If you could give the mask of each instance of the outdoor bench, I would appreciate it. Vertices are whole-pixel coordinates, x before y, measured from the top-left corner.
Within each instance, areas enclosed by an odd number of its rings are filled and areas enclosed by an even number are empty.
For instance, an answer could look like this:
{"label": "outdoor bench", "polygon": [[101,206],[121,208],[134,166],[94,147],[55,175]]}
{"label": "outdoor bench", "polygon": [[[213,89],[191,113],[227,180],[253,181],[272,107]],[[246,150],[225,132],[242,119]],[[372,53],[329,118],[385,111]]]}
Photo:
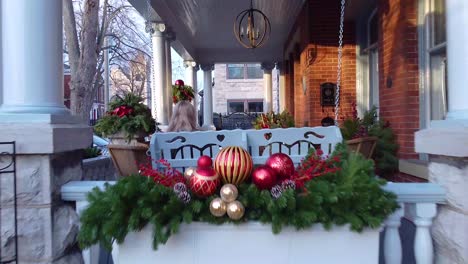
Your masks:
{"label": "outdoor bench", "polygon": [[279,152],[289,155],[295,164],[299,164],[301,160],[308,152],[310,148],[321,149],[325,155],[330,154],[338,143],[342,142],[342,137],[339,128],[334,126],[328,127],[310,127],[277,129],[247,130],[196,131],[194,132],[178,132],[160,133],[154,134],[151,140],[150,150],[154,168],[160,165],[155,161],[164,159],[170,163],[173,168],[182,170],[186,168],[196,166],[197,159],[204,154],[214,159],[221,148],[229,146],[238,146],[242,147],[248,151],[252,157],[254,164],[264,164],[270,155]]}

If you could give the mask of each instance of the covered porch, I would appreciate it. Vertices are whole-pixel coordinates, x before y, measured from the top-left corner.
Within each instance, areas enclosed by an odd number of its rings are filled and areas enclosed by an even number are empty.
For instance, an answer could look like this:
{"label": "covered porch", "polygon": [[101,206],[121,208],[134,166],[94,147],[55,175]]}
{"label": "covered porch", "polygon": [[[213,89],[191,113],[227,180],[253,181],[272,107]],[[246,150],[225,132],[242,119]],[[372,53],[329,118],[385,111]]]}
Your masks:
{"label": "covered porch", "polygon": [[[2,217],[11,213],[13,203],[17,203],[19,215],[17,256],[20,263],[68,263],[82,258],[73,237],[76,233],[78,219],[71,201],[77,202],[76,207],[78,211],[85,205],[84,196],[93,187],[102,186],[103,182],[84,182],[65,185],[69,181],[80,180],[79,150],[89,145],[92,135],[90,127],[77,122],[63,105],[62,46],[62,0],[31,1],[18,0],[1,2],[0,91],[0,142],[16,142],[16,155],[18,198],[12,196],[6,188],[11,182],[2,176],[2,201]],[[293,113],[298,126],[317,126],[324,115],[335,115],[331,107],[325,108],[320,105],[319,84],[326,82],[337,82],[338,42],[340,19],[340,2],[327,5],[329,1],[303,0],[254,1],[255,7],[263,11],[271,21],[272,29],[270,38],[262,48],[244,49],[236,40],[232,31],[235,15],[249,7],[249,1],[195,1],[129,0],[148,22],[148,31],[152,37],[154,75],[152,105],[153,114],[161,124],[167,125],[171,111],[170,89],[171,85],[170,46],[184,58],[187,72],[185,81],[198,91],[196,73],[199,67],[203,70],[204,112],[203,128],[213,129],[212,71],[214,63],[263,63],[265,89],[265,110],[272,110],[272,68],[279,67],[280,110],[287,110]],[[413,221],[416,227],[414,250],[416,263],[462,263],[468,259],[466,234],[459,231],[466,229],[468,214],[465,190],[467,186],[468,94],[466,87],[468,62],[467,34],[461,25],[468,25],[468,4],[463,0],[447,0],[446,5],[447,19],[448,103],[447,118],[420,126],[419,114],[415,117],[410,113],[432,103],[427,100],[421,103],[419,95],[426,93],[418,87],[426,75],[417,62],[418,51],[392,54],[387,52],[390,47],[378,44],[381,62],[379,70],[386,71],[385,62],[399,71],[389,71],[378,77],[380,98],[386,94],[395,100],[381,100],[382,118],[389,117],[398,132],[403,157],[417,157],[420,153],[428,155],[430,180],[428,184],[389,184],[387,188],[398,194],[402,207],[386,221],[387,235],[383,243],[385,248],[385,263],[401,263],[403,251],[398,231],[403,215]],[[341,79],[340,119],[352,112],[351,104],[357,101],[360,113],[372,106],[372,92],[361,83],[363,79],[369,80],[359,68],[361,57],[360,48],[369,48],[360,44],[362,16],[373,6],[379,11],[381,25],[395,23],[402,17],[385,15],[407,7],[407,1],[361,0],[351,1],[345,6],[343,60]],[[2,225],[2,248],[7,243],[3,238],[11,236],[11,226]],[[404,75],[410,68],[422,78],[417,80]],[[416,57],[413,62],[400,59],[409,54]],[[396,28],[393,37],[395,44],[401,36]],[[387,36],[380,32],[377,39],[383,43]],[[394,102],[415,95],[414,101]],[[422,18],[418,18],[412,26],[417,29]],[[447,202],[443,197],[440,186],[447,192]],[[91,255],[86,255],[88,263],[95,263]],[[405,44],[395,48],[399,52],[408,46]],[[437,224],[431,235],[433,219]],[[412,1],[415,13],[418,1]],[[407,89],[407,84],[413,85],[414,90]],[[407,121],[408,116],[416,120]]]}

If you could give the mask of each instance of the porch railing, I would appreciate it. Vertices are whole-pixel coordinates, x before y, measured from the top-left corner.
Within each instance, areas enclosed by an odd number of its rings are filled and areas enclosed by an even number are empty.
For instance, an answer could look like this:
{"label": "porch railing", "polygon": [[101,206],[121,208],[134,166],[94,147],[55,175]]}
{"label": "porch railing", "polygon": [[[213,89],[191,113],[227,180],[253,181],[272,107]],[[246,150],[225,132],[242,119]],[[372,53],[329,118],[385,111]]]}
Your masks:
{"label": "porch railing", "polygon": [[434,253],[431,233],[430,230],[433,218],[437,215],[437,204],[441,204],[445,203],[445,191],[441,186],[431,183],[389,183],[383,188],[394,193],[398,196],[398,201],[400,206],[385,222],[384,255],[385,264],[398,264],[402,263],[402,247],[399,229],[401,222],[401,218],[404,217],[415,224],[416,228],[416,232],[413,246],[414,256],[417,264],[430,264],[434,263]]}
{"label": "porch railing", "polygon": [[[385,235],[383,243],[384,264],[398,264],[402,263],[402,247],[399,229],[403,217],[414,223],[416,227],[416,231],[413,248],[416,263],[421,264],[432,264],[434,260],[434,253],[430,229],[433,219],[437,214],[437,204],[441,204],[445,203],[445,190],[437,184],[429,183],[389,183],[383,188],[394,193],[398,196],[400,208],[391,215],[385,222]],[[97,181],[82,181],[78,182],[70,182],[62,186],[62,199],[66,201],[75,201],[78,215],[87,207],[88,203],[86,199],[87,193],[96,187],[103,189],[106,183],[112,184],[115,182]],[[92,264],[97,263],[99,256],[99,247],[96,246],[88,250],[83,251],[83,255],[87,264]]]}

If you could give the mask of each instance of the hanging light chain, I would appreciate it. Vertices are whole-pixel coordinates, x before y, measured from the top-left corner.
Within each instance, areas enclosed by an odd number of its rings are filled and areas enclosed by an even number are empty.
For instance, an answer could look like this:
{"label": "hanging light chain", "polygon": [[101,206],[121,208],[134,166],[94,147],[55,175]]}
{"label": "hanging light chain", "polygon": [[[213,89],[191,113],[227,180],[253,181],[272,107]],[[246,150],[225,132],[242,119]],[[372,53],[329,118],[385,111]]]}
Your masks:
{"label": "hanging light chain", "polygon": [[[250,9],[246,9],[237,15],[234,25],[234,34],[239,43],[246,48],[252,49],[260,47],[264,45],[268,39],[271,32],[271,25],[269,20],[267,16],[261,11],[257,9],[253,8],[253,1],[251,1]],[[247,24],[245,35],[244,34],[244,29],[243,25],[246,18]],[[261,21],[255,21],[255,15],[258,15]]]}
{"label": "hanging light chain", "polygon": [[337,82],[335,94],[335,125],[338,126],[339,111],[340,109],[339,105],[340,103],[340,94],[341,80],[342,66],[343,40],[344,20],[345,4],[346,0],[341,0],[340,26],[339,31],[339,41],[338,54],[337,75]]}

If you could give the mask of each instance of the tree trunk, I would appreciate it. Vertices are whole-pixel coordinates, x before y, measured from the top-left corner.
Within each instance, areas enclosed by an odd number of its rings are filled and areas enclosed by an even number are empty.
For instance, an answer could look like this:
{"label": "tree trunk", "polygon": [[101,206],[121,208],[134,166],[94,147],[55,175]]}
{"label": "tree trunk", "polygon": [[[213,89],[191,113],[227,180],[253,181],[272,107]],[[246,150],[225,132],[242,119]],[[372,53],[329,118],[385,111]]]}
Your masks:
{"label": "tree trunk", "polygon": [[[95,92],[95,87],[94,83],[96,75],[97,64],[97,60],[100,49],[97,39],[99,22],[99,0],[86,0],[84,4],[83,27],[81,43],[81,49],[77,51],[78,46],[73,36],[76,36],[76,23],[71,14],[73,10],[72,0],[67,0],[64,6],[64,18],[65,30],[67,38],[67,45],[69,49],[69,56],[72,73],[70,86],[71,94],[71,109],[72,113],[80,118],[86,125],[89,121],[89,115],[92,105]],[[72,69],[76,67],[75,71]]]}
{"label": "tree trunk", "polygon": [[63,14],[65,34],[67,45],[69,57],[70,68],[73,76],[75,75],[78,69],[80,54],[79,44],[78,40],[75,17],[72,0],[64,0],[63,7]]}

